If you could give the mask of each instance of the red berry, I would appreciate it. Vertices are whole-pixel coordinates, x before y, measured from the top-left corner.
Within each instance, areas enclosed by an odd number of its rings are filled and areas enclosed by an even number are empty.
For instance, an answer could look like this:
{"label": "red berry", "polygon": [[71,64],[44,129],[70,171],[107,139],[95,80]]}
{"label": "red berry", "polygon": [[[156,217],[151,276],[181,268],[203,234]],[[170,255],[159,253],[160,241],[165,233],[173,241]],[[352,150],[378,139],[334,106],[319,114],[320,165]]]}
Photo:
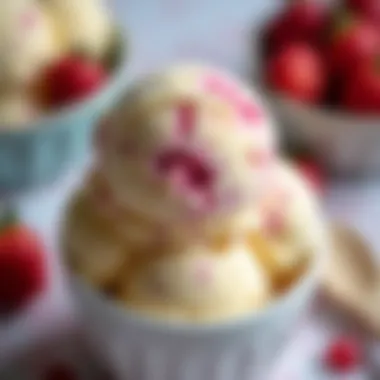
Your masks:
{"label": "red berry", "polygon": [[0,232],[0,314],[8,314],[16,312],[21,308],[41,291],[45,285],[46,275],[45,261],[43,253],[43,246],[41,241],[36,234],[26,227],[18,224],[7,227]]}
{"label": "red berry", "polygon": [[380,35],[376,27],[371,23],[345,15],[336,24],[332,36],[328,45],[327,52],[330,68],[337,77],[344,78],[349,77],[354,70],[364,61],[370,60],[379,52],[380,44]]}
{"label": "red berry", "polygon": [[377,115],[380,113],[380,74],[377,60],[375,58],[369,62],[361,64],[348,80],[347,78],[342,94],[341,105],[347,110],[362,114]]}
{"label": "red berry", "polygon": [[288,46],[273,56],[269,61],[267,71],[267,82],[273,89],[285,94],[294,99],[304,102],[313,104],[319,102],[324,94],[326,85],[326,76],[322,59],[319,53],[312,47],[306,44],[294,44]]}
{"label": "red berry", "polygon": [[43,380],[77,380],[79,379],[77,375],[74,370],[67,366],[68,365],[57,363],[59,364],[55,364],[49,368],[48,369],[44,375],[42,379]]}
{"label": "red berry", "polygon": [[347,4],[350,8],[351,9],[359,14],[369,20],[372,20],[375,24],[380,25],[380,4],[379,0],[347,0]]}
{"label": "red berry", "polygon": [[303,0],[299,1],[295,1],[285,8],[284,12],[279,15],[268,28],[267,37],[267,48],[271,51],[275,51],[282,48],[288,44],[296,42],[304,42],[317,43],[321,36],[321,32],[326,24],[327,14],[327,8],[322,2],[313,0]]}
{"label": "red berry", "polygon": [[69,57],[58,62],[49,67],[45,73],[43,80],[48,104],[55,107],[71,104],[84,99],[97,92],[104,84],[107,78],[106,70],[98,63],[83,58],[75,57]]}
{"label": "red berry", "polygon": [[325,356],[325,363],[329,369],[339,372],[346,372],[355,369],[359,365],[362,358],[362,354],[360,346],[356,340],[350,338],[342,337],[333,342],[327,349]]}

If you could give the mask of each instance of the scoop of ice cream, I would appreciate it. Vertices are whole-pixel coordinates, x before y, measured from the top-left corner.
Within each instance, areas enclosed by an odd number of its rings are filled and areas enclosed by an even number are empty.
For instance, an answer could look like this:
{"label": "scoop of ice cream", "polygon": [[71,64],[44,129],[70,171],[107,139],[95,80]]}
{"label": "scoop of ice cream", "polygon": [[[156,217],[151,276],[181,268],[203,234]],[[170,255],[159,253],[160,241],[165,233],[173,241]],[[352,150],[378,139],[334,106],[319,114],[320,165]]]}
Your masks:
{"label": "scoop of ice cream", "polygon": [[194,240],[212,240],[214,245],[222,246],[227,243],[236,235],[234,230],[232,229],[230,220],[211,220],[200,225],[195,225],[190,228],[186,225],[178,224],[174,226],[160,223],[153,219],[149,218],[146,214],[140,213],[133,207],[126,207],[118,202],[112,189],[105,177],[105,173],[95,166],[87,175],[82,190],[88,201],[89,206],[98,213],[118,232],[127,243],[142,247],[153,246],[167,242],[191,242]]}
{"label": "scoop of ice cream", "polygon": [[328,242],[325,232],[323,220],[316,199],[304,181],[290,165],[280,162],[273,165],[266,178],[267,187],[255,203],[233,214],[220,235],[227,235],[223,238],[210,234],[206,240],[174,239],[174,235],[161,242],[157,237],[163,234],[151,220],[119,206],[102,179],[102,174],[94,170],[69,207],[63,240],[72,268],[92,284],[101,289],[112,288],[114,297],[128,308],[156,318],[202,322],[223,320],[244,315],[264,307],[277,296],[287,291],[299,281],[312,267],[317,256],[325,254]]}
{"label": "scoop of ice cream", "polygon": [[23,86],[27,81],[32,80],[39,71],[62,53],[62,46],[60,45],[50,20],[36,1],[26,0],[0,1],[0,82],[3,87],[12,86]]}
{"label": "scoop of ice cream", "polygon": [[98,212],[91,199],[85,191],[79,191],[73,198],[69,205],[64,223],[64,228],[62,238],[62,243],[72,270],[78,273],[90,283],[95,286],[102,288],[112,285],[118,278],[128,260],[131,248],[126,245],[119,237],[113,226]]}
{"label": "scoop of ice cream", "polygon": [[98,59],[103,57],[109,47],[112,36],[113,30],[111,19],[107,8],[102,0],[45,0],[46,8],[56,22],[61,38],[69,50],[74,50],[85,54],[90,57]]}
{"label": "scoop of ice cream", "polygon": [[225,252],[213,251],[208,245],[190,246],[176,252],[156,258],[134,273],[131,278],[125,277],[122,299],[128,306],[157,316],[166,317],[171,314],[181,315],[190,320],[216,320],[234,317],[256,310],[264,306],[270,297],[270,285],[265,274],[250,248],[242,244],[231,245]]}
{"label": "scoop of ice cream", "polygon": [[258,96],[234,78],[214,68],[195,64],[177,66],[150,76],[139,82],[122,100],[99,128],[97,143],[99,159],[104,168],[104,172],[119,202],[136,209],[153,219],[165,222],[199,220],[229,212],[258,196],[262,182],[262,175],[275,160],[276,140],[271,120]]}
{"label": "scoop of ice cream", "polygon": [[[280,162],[274,166],[267,184],[268,188],[259,201],[254,218],[247,213],[241,225],[241,231],[249,231],[248,237],[252,245],[260,255],[258,257],[274,281],[278,283],[278,287],[283,287],[303,270],[315,256],[325,254],[328,242],[324,218],[320,209],[316,196],[298,172],[287,163]],[[250,225],[254,221],[254,226]]]}
{"label": "scoop of ice cream", "polygon": [[[254,251],[243,239],[226,244],[221,244],[217,241],[179,244],[177,240],[161,244],[140,245],[142,241],[135,239],[136,229],[121,234],[114,214],[107,215],[86,187],[76,193],[69,205],[64,223],[62,242],[71,270],[79,275],[96,288],[107,291],[111,290],[116,299],[132,309],[157,317],[191,321],[215,321],[240,316],[263,307],[271,297],[271,284]],[[141,225],[137,227],[146,233],[147,241],[151,239],[149,227]]]}
{"label": "scoop of ice cream", "polygon": [[105,223],[112,226],[113,229],[118,232],[122,239],[129,245],[144,247],[155,244],[165,238],[165,233],[158,224],[140,214],[133,211],[133,209],[122,207],[118,204],[107,181],[105,180],[104,175],[95,168],[87,177],[82,191],[86,200],[88,207],[101,216]]}
{"label": "scoop of ice cream", "polygon": [[264,307],[266,302],[287,291],[293,286],[315,265],[315,261],[325,254],[328,246],[324,220],[316,197],[298,172],[287,163],[277,162],[267,174],[267,189],[254,205],[234,214],[227,231],[231,236],[230,243],[221,248],[211,248],[210,244],[195,246],[190,244],[182,251],[154,260],[133,278],[132,282],[126,281],[127,286],[124,296],[126,304],[149,314],[164,317],[168,314],[181,318],[208,320],[228,318]]}
{"label": "scoop of ice cream", "polygon": [[30,127],[31,123],[39,116],[40,111],[37,106],[31,98],[26,94],[22,92],[11,92],[4,94],[0,95],[0,130],[13,129],[24,129]]}

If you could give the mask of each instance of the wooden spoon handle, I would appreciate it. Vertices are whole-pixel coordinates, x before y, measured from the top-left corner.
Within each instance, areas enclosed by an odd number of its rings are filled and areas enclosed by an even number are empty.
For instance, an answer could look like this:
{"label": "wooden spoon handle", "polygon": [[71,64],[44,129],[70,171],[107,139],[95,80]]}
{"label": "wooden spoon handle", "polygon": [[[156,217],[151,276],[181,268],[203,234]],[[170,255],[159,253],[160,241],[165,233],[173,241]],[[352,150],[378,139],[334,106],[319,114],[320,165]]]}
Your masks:
{"label": "wooden spoon handle", "polygon": [[349,227],[341,225],[336,225],[332,227],[333,247],[326,265],[322,281],[322,287],[326,294],[338,305],[362,323],[363,327],[369,329],[380,336],[380,271],[374,258],[374,253],[363,237],[355,230]]}

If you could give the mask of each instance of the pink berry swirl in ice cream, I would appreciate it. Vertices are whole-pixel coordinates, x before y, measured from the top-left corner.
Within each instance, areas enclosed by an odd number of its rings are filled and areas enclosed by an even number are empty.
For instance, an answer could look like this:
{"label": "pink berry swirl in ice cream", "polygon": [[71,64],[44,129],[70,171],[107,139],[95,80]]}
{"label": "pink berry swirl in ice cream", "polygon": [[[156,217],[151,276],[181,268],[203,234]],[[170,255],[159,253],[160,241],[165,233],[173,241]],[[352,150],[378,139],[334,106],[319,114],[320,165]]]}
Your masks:
{"label": "pink berry swirl in ice cream", "polygon": [[271,121],[258,97],[237,80],[215,68],[195,65],[179,65],[149,76],[135,85],[116,107],[98,131],[97,147],[100,161],[105,169],[104,173],[119,203],[136,209],[149,217],[161,222],[169,222],[201,220],[230,212],[255,197],[260,190],[262,175],[275,159],[276,144]]}

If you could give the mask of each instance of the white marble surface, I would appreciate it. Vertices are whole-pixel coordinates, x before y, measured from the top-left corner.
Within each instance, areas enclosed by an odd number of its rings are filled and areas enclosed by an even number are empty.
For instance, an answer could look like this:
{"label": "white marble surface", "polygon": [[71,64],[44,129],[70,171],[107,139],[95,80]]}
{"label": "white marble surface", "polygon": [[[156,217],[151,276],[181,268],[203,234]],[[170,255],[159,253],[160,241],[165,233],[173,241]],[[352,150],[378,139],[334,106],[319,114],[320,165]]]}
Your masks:
{"label": "white marble surface", "polygon": [[[120,21],[128,27],[133,50],[130,75],[134,76],[171,61],[191,57],[203,58],[242,73],[247,66],[249,32],[253,24],[275,5],[276,1],[266,0],[141,0],[132,1],[120,0],[111,2]],[[51,285],[45,295],[22,316],[18,320],[0,326],[0,364],[8,359],[21,349],[50,334],[64,332],[66,327],[72,325],[74,314],[64,285],[64,281],[57,258],[56,236],[60,211],[65,199],[80,176],[81,170],[77,168],[58,182],[47,188],[25,196],[19,203],[19,207],[25,219],[42,233],[48,243],[51,268]],[[358,227],[368,238],[376,250],[380,250],[380,237],[377,224],[380,217],[380,203],[378,199],[380,192],[380,179],[356,184],[332,182],[326,198],[326,208],[333,217],[342,219]]]}

